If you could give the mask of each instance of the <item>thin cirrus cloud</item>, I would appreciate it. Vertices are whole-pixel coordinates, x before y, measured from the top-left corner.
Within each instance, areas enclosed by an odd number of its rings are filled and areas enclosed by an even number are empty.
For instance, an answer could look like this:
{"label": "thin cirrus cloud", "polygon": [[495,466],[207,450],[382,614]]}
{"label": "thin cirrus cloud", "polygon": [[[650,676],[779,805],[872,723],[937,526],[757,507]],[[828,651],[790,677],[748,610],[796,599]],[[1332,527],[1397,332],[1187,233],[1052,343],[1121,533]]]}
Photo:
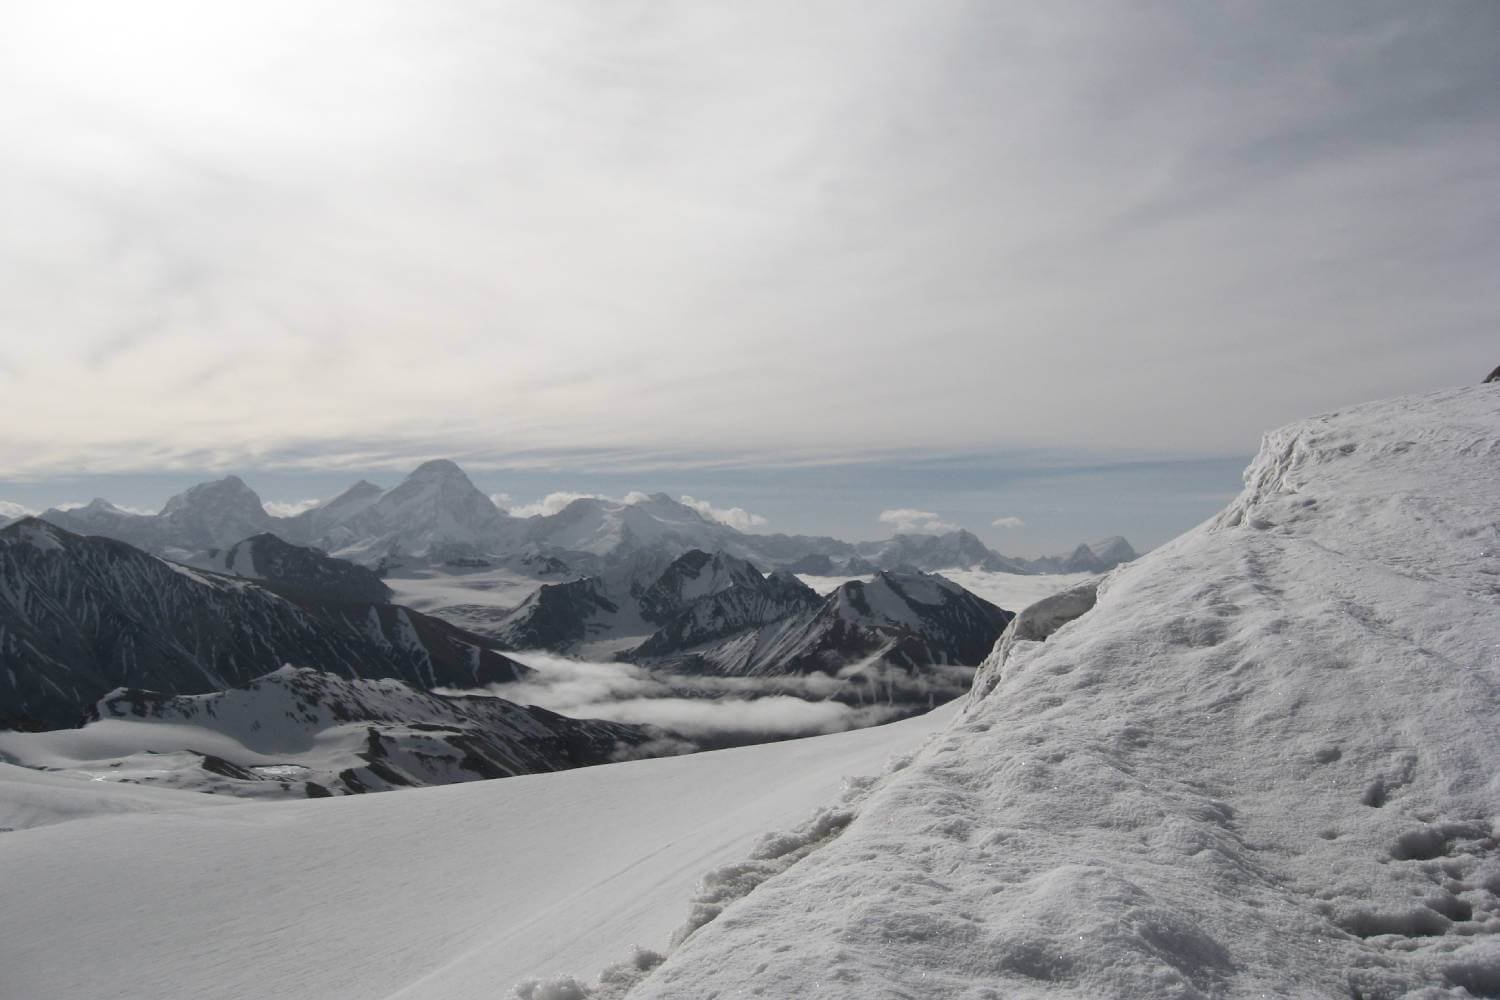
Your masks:
{"label": "thin cirrus cloud", "polygon": [[938,513],[910,508],[885,509],[876,518],[881,524],[889,526],[899,533],[941,533],[958,530],[958,525],[945,520]]}
{"label": "thin cirrus cloud", "polygon": [[[637,504],[651,500],[651,496],[641,491],[631,491],[620,497],[612,497],[601,494],[565,491],[556,491],[534,502],[516,505],[509,493],[497,493],[490,496],[490,500],[516,518],[556,514],[578,499],[597,499],[619,504]],[[720,508],[707,501],[683,494],[678,501],[709,519],[743,531],[768,525],[768,519],[739,507]]]}
{"label": "thin cirrus cloud", "polygon": [[1002,516],[996,518],[991,522],[993,526],[1007,529],[1024,527],[1025,522],[1020,516]]}
{"label": "thin cirrus cloud", "polygon": [[145,472],[397,466],[437,448],[498,467],[525,462],[566,468],[580,449],[630,462],[843,461],[869,454],[1148,447],[1163,455],[1242,454],[1268,426],[1365,398],[1474,380],[1490,368],[1500,251],[1500,9],[1486,1],[1430,5],[1342,0],[1313,5],[1098,5],[857,2],[637,6],[534,0],[499,5],[270,0],[255,4],[80,1],[6,6],[0,27],[0,427],[0,479]]}

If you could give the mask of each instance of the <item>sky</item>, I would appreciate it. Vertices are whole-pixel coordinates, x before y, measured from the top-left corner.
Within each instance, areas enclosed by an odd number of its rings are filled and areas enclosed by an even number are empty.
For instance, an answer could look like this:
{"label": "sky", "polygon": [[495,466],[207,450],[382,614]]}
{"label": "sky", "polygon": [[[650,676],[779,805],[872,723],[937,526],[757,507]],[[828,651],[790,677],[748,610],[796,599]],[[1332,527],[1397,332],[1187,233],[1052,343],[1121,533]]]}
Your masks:
{"label": "sky", "polygon": [[531,504],[552,491],[668,490],[763,516],[765,529],[879,537],[902,509],[973,528],[1002,550],[1034,554],[1086,536],[1123,533],[1154,545],[1221,507],[1265,429],[1357,401],[1477,381],[1500,360],[1500,5],[1490,3],[835,2],[683,3],[92,2],[0,3],[0,499],[37,507],[99,495],[152,508],[185,484],[235,471],[276,502],[325,496],[361,476],[388,483],[426,457],[455,457],[483,488]]}

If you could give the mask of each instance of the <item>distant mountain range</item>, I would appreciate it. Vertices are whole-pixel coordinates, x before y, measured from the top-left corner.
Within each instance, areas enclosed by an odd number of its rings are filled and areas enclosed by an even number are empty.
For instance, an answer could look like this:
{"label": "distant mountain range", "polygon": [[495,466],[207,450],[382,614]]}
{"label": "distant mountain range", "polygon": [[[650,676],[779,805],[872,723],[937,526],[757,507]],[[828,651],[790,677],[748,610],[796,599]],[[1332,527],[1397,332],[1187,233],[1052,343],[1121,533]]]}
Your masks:
{"label": "distant mountain range", "polygon": [[1101,572],[1136,557],[1129,543],[1118,537],[1079,546],[1068,555],[1030,560],[998,554],[967,530],[937,534],[898,534],[888,540],[852,543],[829,537],[747,533],[706,517],[696,509],[659,493],[626,501],[582,497],[555,514],[517,518],[500,509],[450,460],[426,461],[388,491],[363,480],[320,505],[290,517],[272,517],[254,491],[236,476],[196,486],[170,499],[158,515],[132,513],[99,498],[81,508],[46,510],[40,517],[74,533],[107,536],[178,561],[207,566],[214,554],[254,535],[270,534],[292,544],[311,546],[342,559],[381,570],[422,565],[508,565],[530,575],[593,576],[654,557],[660,566],[688,551],[723,552],[762,567],[815,575],[867,575],[878,570],[930,571],[962,567],[1016,573]]}

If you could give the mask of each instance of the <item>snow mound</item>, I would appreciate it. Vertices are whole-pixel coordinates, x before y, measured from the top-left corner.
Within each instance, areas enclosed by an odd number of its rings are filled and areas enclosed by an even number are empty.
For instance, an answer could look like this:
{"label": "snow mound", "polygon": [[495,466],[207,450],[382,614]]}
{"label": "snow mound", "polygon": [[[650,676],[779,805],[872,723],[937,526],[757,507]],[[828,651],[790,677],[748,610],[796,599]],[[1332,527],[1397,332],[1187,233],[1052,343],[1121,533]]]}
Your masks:
{"label": "snow mound", "polygon": [[1080,593],[1057,614],[1024,616],[981,674],[989,686],[903,771],[874,789],[839,836],[725,906],[629,994],[633,997],[775,996],[864,997],[1479,997],[1500,995],[1500,595],[1500,391],[1482,387],[1375,403],[1302,422],[1268,435],[1240,496],[1224,514],[1101,580],[1091,610]]}

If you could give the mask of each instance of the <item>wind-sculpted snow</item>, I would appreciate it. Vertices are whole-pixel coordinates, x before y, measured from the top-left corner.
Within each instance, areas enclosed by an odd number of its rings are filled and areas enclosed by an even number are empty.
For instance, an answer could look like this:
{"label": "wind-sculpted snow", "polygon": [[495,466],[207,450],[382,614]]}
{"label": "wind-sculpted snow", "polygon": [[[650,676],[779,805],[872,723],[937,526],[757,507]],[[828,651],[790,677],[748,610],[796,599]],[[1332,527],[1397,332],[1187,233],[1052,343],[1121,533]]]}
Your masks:
{"label": "wind-sculpted snow", "polygon": [[994,684],[909,766],[872,793],[839,836],[725,908],[628,994],[633,998],[774,997],[1183,997],[1467,998],[1500,995],[1500,493],[1500,393],[1486,387],[1373,404],[1303,422],[1268,436],[1241,496],[1224,515],[1105,578],[1086,614],[1081,600],[1034,638],[1019,632],[988,676]]}

